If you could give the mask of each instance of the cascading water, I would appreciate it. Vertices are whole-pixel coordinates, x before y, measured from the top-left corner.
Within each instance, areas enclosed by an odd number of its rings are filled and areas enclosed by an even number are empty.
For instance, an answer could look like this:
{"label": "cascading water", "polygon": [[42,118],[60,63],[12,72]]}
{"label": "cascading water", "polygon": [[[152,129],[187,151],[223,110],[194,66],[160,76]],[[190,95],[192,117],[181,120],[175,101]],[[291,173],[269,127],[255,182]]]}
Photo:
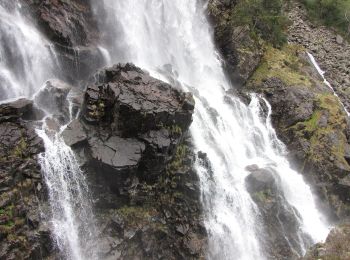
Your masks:
{"label": "cascading water", "polygon": [[45,81],[53,75],[52,71],[56,63],[49,43],[27,20],[23,18],[20,12],[21,6],[19,2],[15,1],[0,0],[0,79],[1,83],[0,88],[0,92],[1,100],[23,96],[29,97],[35,93]]}
{"label": "cascading water", "polygon": [[[259,211],[246,189],[245,179],[249,173],[245,167],[254,164],[261,168],[270,167],[281,179],[281,186],[285,197],[294,210],[299,227],[297,252],[302,255],[309,244],[304,238],[306,234],[316,241],[324,239],[328,231],[316,206],[310,189],[299,174],[291,169],[287,160],[283,157],[284,151],[283,144],[278,140],[270,122],[269,115],[266,120],[262,118],[259,100],[264,103],[263,99],[253,96],[249,106],[244,105],[239,99],[227,95],[230,85],[225,77],[220,60],[211,38],[210,29],[204,13],[205,8],[201,1],[177,0],[133,0],[125,1],[103,0],[104,6],[107,15],[103,30],[108,30],[107,36],[114,35],[118,40],[106,40],[105,46],[110,52],[113,62],[131,61],[139,66],[148,70],[155,76],[164,79],[159,71],[171,72],[186,90],[191,90],[196,96],[196,109],[191,130],[196,148],[208,154],[213,174],[198,164],[197,168],[201,181],[203,204],[206,215],[206,225],[209,235],[208,257],[214,259],[264,259],[261,234],[264,228],[260,222]],[[119,44],[110,45],[111,41]]]}
{"label": "cascading water", "polygon": [[39,136],[44,140],[45,148],[45,153],[40,155],[39,161],[41,165],[49,195],[49,201],[52,215],[51,222],[53,229],[54,239],[62,255],[67,259],[81,260],[90,259],[98,259],[94,254],[97,250],[92,243],[96,237],[97,231],[91,206],[87,184],[83,173],[80,169],[73,152],[66,144],[59,133],[51,132],[45,125],[42,130],[37,131]]}
{"label": "cascading water", "polygon": [[[41,154],[39,160],[48,191],[51,214],[52,234],[61,255],[66,259],[82,260],[89,259],[96,259],[97,246],[94,244],[97,233],[86,182],[72,151],[64,142],[60,134],[64,126],[58,131],[50,129],[44,122],[42,128],[37,130],[38,135],[43,139],[45,147],[45,153]],[[54,51],[46,40],[32,24],[21,15],[21,5],[16,1],[11,2],[4,0],[0,0],[0,101],[24,96],[30,98],[38,91],[45,81],[57,74],[54,70],[57,64]],[[45,110],[45,106],[40,108]]]}

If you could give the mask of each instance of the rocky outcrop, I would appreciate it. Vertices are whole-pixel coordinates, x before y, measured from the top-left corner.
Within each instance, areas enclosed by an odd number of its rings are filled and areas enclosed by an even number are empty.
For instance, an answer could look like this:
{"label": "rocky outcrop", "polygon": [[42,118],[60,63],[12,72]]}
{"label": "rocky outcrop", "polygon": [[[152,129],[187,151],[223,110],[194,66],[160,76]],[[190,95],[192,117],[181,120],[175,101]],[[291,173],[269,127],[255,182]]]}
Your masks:
{"label": "rocky outcrop", "polygon": [[350,252],[349,248],[350,240],[350,227],[349,223],[344,223],[333,229],[328,236],[325,243],[319,243],[312,247],[307,253],[303,259],[308,260],[319,259],[323,260],[332,259],[350,259]]}
{"label": "rocky outcrop", "polygon": [[247,166],[247,169],[250,173],[245,180],[248,191],[259,209],[264,225],[264,229],[260,238],[266,255],[270,259],[297,259],[302,256],[303,251],[301,244],[309,246],[312,244],[312,240],[306,235],[301,233],[299,229],[300,226],[298,212],[289,204],[284,195],[280,177],[273,169],[269,168],[260,169],[255,165]]}
{"label": "rocky outcrop", "polygon": [[237,25],[233,18],[235,7],[239,1],[235,0],[210,0],[208,4],[208,9],[209,17],[214,27],[214,39],[216,44],[224,59],[224,65],[227,72],[228,76],[237,87],[243,85],[252,74],[259,64],[263,52],[261,44],[256,40],[251,37],[251,32],[249,26],[243,26]]}
{"label": "rocky outcrop", "polygon": [[0,245],[0,259],[39,259],[47,256],[51,249],[50,233],[48,229],[40,219],[39,200],[44,197],[44,187],[37,159],[38,154],[44,150],[43,142],[37,135],[27,120],[30,115],[35,113],[32,101],[23,99],[10,103],[0,105]]}
{"label": "rocky outcrop", "polygon": [[309,181],[321,196],[321,199],[327,203],[338,218],[343,218],[349,215],[348,197],[349,191],[344,180],[350,172],[350,167],[348,162],[349,128],[348,118],[338,99],[323,82],[307,58],[305,49],[296,45],[289,45],[280,50],[268,48],[261,64],[249,81],[246,87],[250,91],[263,93],[270,103],[273,109],[272,120],[279,136],[289,149],[291,158],[295,166]]}
{"label": "rocky outcrop", "polygon": [[57,0],[53,1],[49,0],[42,1],[26,0],[19,1],[26,7],[23,9],[34,21],[43,33],[54,45],[57,57],[61,65],[60,69],[67,80],[71,82],[76,82],[89,76],[98,68],[104,65],[105,62],[102,54],[97,45],[98,43],[99,35],[92,8],[89,1],[77,0],[66,1],[62,0]]}
{"label": "rocky outcrop", "polygon": [[201,218],[199,198],[199,181],[192,167],[195,156],[191,151],[190,139],[186,134],[191,123],[194,106],[194,101],[191,95],[180,91],[161,81],[154,79],[147,73],[131,64],[120,64],[100,71],[93,77],[97,82],[89,84],[86,90],[80,118],[71,122],[63,133],[66,143],[72,146],[80,160],[82,167],[86,172],[95,198],[95,210],[104,235],[101,240],[106,250],[104,259],[114,258],[127,259],[133,258],[152,259],[158,258],[173,259],[195,259],[204,257],[205,233]]}
{"label": "rocky outcrop", "polygon": [[325,76],[340,97],[342,101],[349,110],[350,107],[349,99],[350,77],[350,62],[348,58],[350,55],[350,45],[348,41],[330,28],[313,23],[309,20],[306,12],[302,4],[292,3],[289,8],[288,13],[289,20],[291,21],[288,30],[288,40],[290,43],[299,44],[305,47],[315,58],[325,72]]}

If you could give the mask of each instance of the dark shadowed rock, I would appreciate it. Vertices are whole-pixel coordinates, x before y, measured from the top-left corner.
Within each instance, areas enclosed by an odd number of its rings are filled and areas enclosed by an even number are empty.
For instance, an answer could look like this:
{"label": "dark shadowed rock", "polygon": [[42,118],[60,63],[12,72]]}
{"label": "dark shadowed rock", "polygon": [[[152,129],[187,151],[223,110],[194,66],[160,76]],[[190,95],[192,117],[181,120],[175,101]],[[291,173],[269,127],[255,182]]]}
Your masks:
{"label": "dark shadowed rock", "polygon": [[195,158],[187,134],[194,108],[194,101],[191,94],[186,93],[154,78],[132,64],[120,64],[99,71],[87,87],[79,119],[72,122],[62,134],[66,142],[71,145],[81,161],[95,199],[95,207],[101,220],[104,237],[111,236],[113,243],[102,238],[103,258],[134,259],[189,259],[204,258],[204,251],[206,243],[206,236],[201,218],[199,180],[193,168]]}
{"label": "dark shadowed rock", "polygon": [[130,173],[130,172],[136,171],[141,160],[145,148],[145,144],[135,139],[125,138],[121,138],[117,136],[113,136],[104,141],[98,138],[93,138],[89,139],[89,143],[91,150],[91,155],[93,159],[106,165],[114,169],[118,172],[122,173],[125,171]]}
{"label": "dark shadowed rock", "polygon": [[36,134],[30,123],[24,120],[29,117],[33,107],[33,102],[23,99],[9,103],[0,105],[0,259],[38,259],[38,257],[46,257],[50,252],[46,250],[46,244],[43,243],[44,237],[39,231],[40,213],[39,202],[44,196],[40,167],[37,161],[37,155],[44,150],[43,142]]}
{"label": "dark shadowed rock", "polygon": [[[158,130],[162,128],[173,127],[177,127],[181,129],[187,129],[192,121],[192,115],[194,107],[194,102],[191,95],[183,93],[171,87],[170,85],[153,78],[138,68],[131,64],[120,64],[107,69],[100,71],[96,77],[100,84],[87,87],[85,99],[85,104],[83,108],[83,118],[88,122],[92,123],[100,121],[116,125],[116,130],[121,132],[122,135],[129,136],[134,136],[152,130]],[[114,113],[108,114],[106,112],[114,109]]]}
{"label": "dark shadowed rock", "polygon": [[28,0],[19,0],[23,5],[23,14],[30,16],[44,34],[54,45],[57,59],[61,64],[59,73],[63,72],[63,76],[70,82],[76,82],[82,79],[86,79],[92,73],[97,69],[104,65],[105,62],[102,54],[98,47],[99,34],[90,1],[78,0],[72,0],[68,1],[62,0],[46,0],[42,1]]}

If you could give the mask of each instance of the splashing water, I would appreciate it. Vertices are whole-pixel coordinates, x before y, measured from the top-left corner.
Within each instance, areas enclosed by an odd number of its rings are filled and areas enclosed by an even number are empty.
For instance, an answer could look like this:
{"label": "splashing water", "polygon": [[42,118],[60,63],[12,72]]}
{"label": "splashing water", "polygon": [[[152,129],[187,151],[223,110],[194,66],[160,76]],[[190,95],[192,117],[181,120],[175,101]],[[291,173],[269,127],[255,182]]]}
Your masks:
{"label": "splashing water", "polygon": [[1,100],[22,96],[31,97],[49,77],[53,75],[52,71],[56,63],[49,42],[36,30],[34,26],[20,14],[21,6],[17,1],[10,2],[2,0],[0,2],[0,79],[1,83],[0,88],[0,92]]}
{"label": "splashing water", "polygon": [[[97,259],[95,255],[91,251],[91,243],[96,237],[97,232],[93,215],[89,193],[84,174],[80,169],[73,152],[65,143],[59,133],[53,133],[47,134],[48,128],[44,126],[42,130],[37,130],[38,135],[44,140],[45,148],[45,153],[40,155],[39,160],[48,190],[51,213],[51,222],[53,229],[54,239],[60,251],[66,259],[82,260],[87,259]],[[94,247],[93,252],[98,250]]]}
{"label": "splashing water", "polygon": [[[283,156],[285,148],[277,138],[270,121],[271,108],[266,101],[254,96],[249,106],[244,105],[240,100],[227,94],[230,85],[224,75],[219,56],[216,52],[211,36],[210,28],[206,19],[202,2],[193,0],[133,0],[125,1],[103,0],[104,6],[107,17],[103,29],[117,38],[117,44],[109,45],[111,41],[107,41],[104,47],[110,51],[112,61],[117,62],[131,61],[141,67],[150,71],[152,75],[164,80],[159,71],[167,70],[186,90],[190,90],[195,94],[196,108],[191,129],[196,148],[207,153],[212,169],[213,175],[198,163],[197,170],[201,180],[202,197],[206,216],[206,225],[209,235],[208,257],[214,259],[263,259],[260,235],[259,211],[246,189],[245,180],[248,174],[245,167],[254,164],[262,168],[271,167],[277,172],[281,179],[284,196],[297,212],[295,214],[300,226],[300,254],[304,253],[305,249],[308,245],[302,238],[302,234],[308,234],[315,241],[323,240],[329,231],[323,222],[321,213],[317,210],[313,196],[309,187],[303,180],[302,176],[290,168],[288,161]],[[262,119],[259,99],[269,107],[268,119]]]}
{"label": "splashing water", "polygon": [[[91,206],[88,189],[84,175],[80,169],[73,152],[64,142],[60,135],[61,131],[57,132],[52,131],[44,124],[42,128],[37,130],[38,135],[44,140],[45,152],[39,156],[39,161],[48,191],[51,214],[52,234],[62,257],[75,260],[96,259],[97,246],[94,244],[97,232]],[[21,15],[21,6],[18,1],[10,1],[0,0],[0,101],[13,99],[23,96],[30,98],[39,90],[44,82],[59,72],[53,73],[58,64],[55,54],[49,43],[30,22]]]}

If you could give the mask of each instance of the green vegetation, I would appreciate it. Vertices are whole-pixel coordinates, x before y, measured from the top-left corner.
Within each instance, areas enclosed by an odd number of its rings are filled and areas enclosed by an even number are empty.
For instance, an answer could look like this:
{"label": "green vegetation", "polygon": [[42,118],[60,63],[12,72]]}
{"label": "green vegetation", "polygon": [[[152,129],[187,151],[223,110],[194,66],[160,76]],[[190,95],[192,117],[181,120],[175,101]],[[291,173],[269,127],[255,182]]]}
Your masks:
{"label": "green vegetation", "polygon": [[266,79],[274,77],[280,78],[284,83],[288,85],[299,86],[312,86],[312,83],[309,78],[305,77],[305,75],[302,70],[304,64],[302,60],[298,58],[298,54],[303,51],[302,47],[295,45],[286,45],[281,49],[277,49],[267,45],[265,53],[262,59],[261,63],[251,78],[250,83],[257,86],[259,85]]}
{"label": "green vegetation", "polygon": [[[315,101],[317,107],[308,121],[298,123],[292,128],[298,129],[299,135],[303,137],[307,137],[310,141],[309,157],[314,161],[321,161],[324,159],[319,157],[326,152],[333,158],[334,161],[343,165],[348,165],[344,158],[345,154],[345,145],[347,141],[345,134],[343,133],[343,129],[345,129],[346,121],[346,117],[337,97],[331,93],[317,94]],[[322,118],[327,118],[327,124],[321,124]],[[334,140],[334,136],[338,137],[332,142],[330,140]]]}
{"label": "green vegetation", "polygon": [[269,189],[265,190],[264,190],[257,192],[253,193],[253,196],[254,200],[258,201],[259,202],[266,203],[271,201],[272,195],[271,190]]}
{"label": "green vegetation", "polygon": [[283,14],[282,9],[285,0],[241,0],[237,5],[234,10],[232,19],[235,24],[242,25],[248,25],[250,28],[253,36],[258,36],[270,43],[275,47],[281,47],[288,41],[284,32],[287,26],[288,22],[287,17]]}
{"label": "green vegetation", "polygon": [[306,7],[311,18],[319,21],[325,25],[334,27],[340,32],[348,37],[350,36],[350,0],[302,0]]}

